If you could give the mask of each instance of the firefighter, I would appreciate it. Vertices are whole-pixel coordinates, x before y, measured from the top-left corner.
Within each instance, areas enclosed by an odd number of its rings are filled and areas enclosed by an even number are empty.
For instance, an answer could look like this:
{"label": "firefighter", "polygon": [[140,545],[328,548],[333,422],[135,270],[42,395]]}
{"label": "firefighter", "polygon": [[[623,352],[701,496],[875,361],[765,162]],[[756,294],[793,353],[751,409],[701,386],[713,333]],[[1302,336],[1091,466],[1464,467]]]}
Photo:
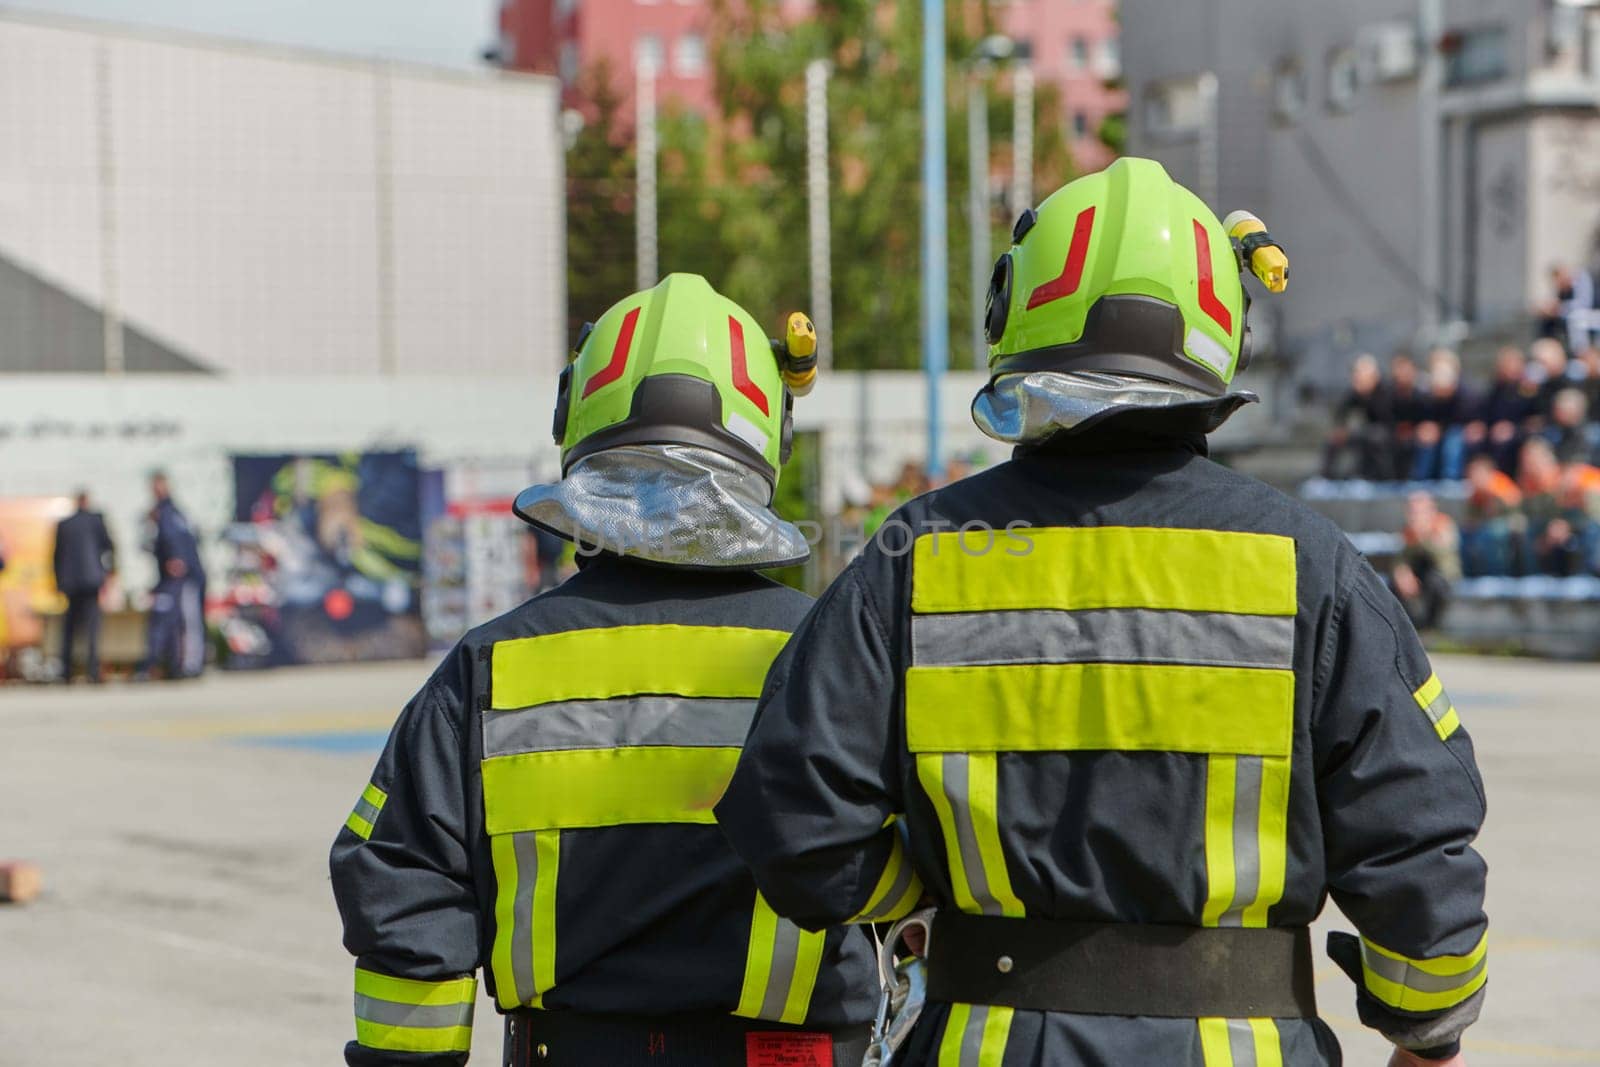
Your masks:
{"label": "firefighter", "polygon": [[1398,603],[1336,527],[1264,485],[1206,459],[1206,436],[1253,396],[1227,390],[1251,349],[1240,265],[1281,290],[1288,262],[1257,219],[1239,212],[1224,224],[1155,162],[1129,158],[1070,184],[1021,218],[994,272],[988,320],[991,378],[972,408],[982,431],[1017,448],[1011,461],[907,503],[823,596],[776,663],[718,818],[774,909],[806,928],[904,915],[926,896],[938,909],[927,943],[927,1004],[895,1063],[948,1067],[1101,1066],[1307,1067],[1340,1063],[1336,1038],[1315,1013],[1309,928],[1329,893],[1361,934],[1333,936],[1328,950],[1356,983],[1360,1019],[1396,1045],[1395,1063],[1450,1060],[1483,1002],[1485,978],[1484,864],[1471,845],[1484,816],[1484,795],[1468,735]]}
{"label": "firefighter", "polygon": [[712,808],[731,774],[768,667],[812,601],[754,572],[806,558],[805,537],[769,508],[791,435],[791,388],[807,389],[815,367],[811,323],[795,315],[784,343],[770,342],[749,314],[695,275],[677,274],[616,304],[583,333],[562,379],[555,420],[563,479],[524,491],[514,505],[522,519],[578,543],[579,572],[563,585],[468,633],[403,712],[363,794],[332,847],[332,880],[355,968],[356,1036],[344,1054],[352,1067],[443,1067],[467,1062],[478,968],[506,1022],[506,1062],[516,1067],[860,1064],[875,1005],[871,940],[858,927],[805,931],[770,908],[715,826]]}

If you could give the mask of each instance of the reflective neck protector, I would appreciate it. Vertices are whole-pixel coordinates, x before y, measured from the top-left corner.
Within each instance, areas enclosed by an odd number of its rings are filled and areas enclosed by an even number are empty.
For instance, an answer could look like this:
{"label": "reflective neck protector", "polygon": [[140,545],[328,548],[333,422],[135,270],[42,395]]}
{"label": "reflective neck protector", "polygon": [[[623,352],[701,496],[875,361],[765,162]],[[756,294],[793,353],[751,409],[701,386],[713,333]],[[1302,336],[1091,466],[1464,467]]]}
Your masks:
{"label": "reflective neck protector", "polygon": [[973,399],[972,417],[981,431],[995,440],[1015,444],[1036,444],[1058,433],[1075,431],[1118,411],[1216,411],[1216,426],[1241,405],[1258,399],[1251,393],[1234,393],[1218,398],[1194,388],[1124,374],[1085,371],[1071,372],[1040,371],[1002,375],[994,379]]}
{"label": "reflective neck protector", "polygon": [[629,445],[608,449],[578,460],[558,483],[531,487],[518,495],[514,509],[521,518],[578,544],[580,553],[605,552],[659,564],[706,569],[755,569],[795,564],[807,558],[810,550],[802,531],[770,510],[772,491],[765,479],[746,466],[710,450],[686,445]]}

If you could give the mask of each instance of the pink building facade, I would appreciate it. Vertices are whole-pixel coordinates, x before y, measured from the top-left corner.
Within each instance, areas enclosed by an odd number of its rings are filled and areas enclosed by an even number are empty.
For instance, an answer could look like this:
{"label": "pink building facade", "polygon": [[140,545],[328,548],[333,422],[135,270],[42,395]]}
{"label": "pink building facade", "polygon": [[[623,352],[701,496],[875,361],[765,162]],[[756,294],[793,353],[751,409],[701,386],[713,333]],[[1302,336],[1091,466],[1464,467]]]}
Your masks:
{"label": "pink building facade", "polygon": [[1000,0],[989,5],[1000,32],[1029,45],[1036,82],[1058,86],[1063,106],[1064,135],[1072,152],[1074,165],[1081,171],[1099,169],[1109,163],[1114,155],[1096,136],[1101,123],[1109,115],[1121,113],[1126,108],[1126,93],[1120,88],[1109,87],[1107,83],[1120,77],[1120,54],[1115,0]]}
{"label": "pink building facade", "polygon": [[[707,110],[712,102],[712,41],[709,34],[710,0],[502,0],[498,51],[505,66],[559,75],[566,89],[565,105],[581,108],[584,103],[575,90],[579,73],[604,60],[627,115],[631,114],[636,64],[640,57],[649,57],[657,71],[657,97],[663,107],[673,102],[692,111]],[[1103,118],[1125,108],[1126,93],[1105,83],[1120,73],[1115,0],[986,0],[999,31],[1030,46],[1036,81],[1058,86],[1063,100],[1063,131],[1079,170],[1095,169],[1109,163],[1112,154],[1096,137]],[[783,16],[797,22],[813,13],[813,0],[782,0]]]}

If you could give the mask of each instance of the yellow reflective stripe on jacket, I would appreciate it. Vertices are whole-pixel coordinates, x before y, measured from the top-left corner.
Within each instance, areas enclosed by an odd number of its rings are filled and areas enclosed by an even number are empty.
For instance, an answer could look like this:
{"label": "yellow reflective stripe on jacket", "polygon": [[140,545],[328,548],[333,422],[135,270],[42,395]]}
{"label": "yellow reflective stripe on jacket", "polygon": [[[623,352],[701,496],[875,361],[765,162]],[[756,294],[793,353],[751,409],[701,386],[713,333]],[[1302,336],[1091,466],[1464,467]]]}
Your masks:
{"label": "yellow reflective stripe on jacket", "polygon": [[1267,927],[1268,910],[1282,899],[1286,877],[1290,758],[1214,755],[1207,759],[1205,811],[1205,854],[1208,894],[1202,911],[1202,926]]}
{"label": "yellow reflective stripe on jacket", "polygon": [[[490,654],[490,697],[482,715],[484,815],[497,887],[490,961],[500,1008],[543,1007],[543,997],[556,985],[558,875],[563,830],[664,823],[713,825],[713,808],[730,779],[767,670],[789,636],[786,632],[722,627],[651,625],[582,630],[495,643]],[[751,944],[751,959],[763,968],[757,1010],[775,1003],[773,1021],[804,1018],[821,961],[822,935],[810,936],[773,917],[763,942]]]}
{"label": "yellow reflective stripe on jacket", "polygon": [[1033,547],[1021,556],[999,548],[976,556],[963,551],[959,532],[919,536],[914,546],[912,611],[920,613],[1045,609],[1135,608],[1293,616],[1297,610],[1293,539],[1268,534],[1134,527],[1034,528],[1022,532]]}
{"label": "yellow reflective stripe on jacket", "polygon": [[434,982],[388,976],[358,967],[355,971],[355,1017],[358,1043],[369,1048],[393,1051],[420,1052],[469,1052],[477,983],[473,976]]}
{"label": "yellow reflective stripe on jacket", "polygon": [[1012,888],[998,832],[998,768],[995,753],[916,753],[915,760],[919,781],[932,802],[940,823],[957,907],[966,913],[1020,917],[1026,912]]}
{"label": "yellow reflective stripe on jacket", "polygon": [[377,819],[387,799],[387,794],[370,782],[365,788],[353,811],[347,818],[345,825],[364,840],[369,840]]}
{"label": "yellow reflective stripe on jacket", "polygon": [[651,823],[715,823],[712,808],[726,789],[741,751],[737,748],[656,746],[524,753],[484,760],[481,766],[486,809],[486,829],[491,835],[535,830],[583,828]]}
{"label": "yellow reflective stripe on jacket", "polygon": [[937,1067],[1001,1067],[1014,1013],[1010,1007],[959,1003],[953,1003],[950,1008],[938,1050]]}
{"label": "yellow reflective stripe on jacket", "polygon": [[851,923],[890,921],[901,918],[913,911],[925,889],[908,856],[904,838],[896,823],[896,827],[889,858],[868,899],[859,912],[847,921]]}
{"label": "yellow reflective stripe on jacket", "polygon": [[1365,938],[1361,941],[1364,984],[1368,992],[1386,1005],[1402,1011],[1425,1012],[1451,1008],[1469,998],[1485,984],[1487,977],[1487,932],[1467,955],[1424,958],[1410,958],[1383,947]]}
{"label": "yellow reflective stripe on jacket", "polygon": [[1417,703],[1427,715],[1440,739],[1447,740],[1460,726],[1459,717],[1437,674],[1430,674],[1429,678],[1413,695]]}
{"label": "yellow reflective stripe on jacket", "polygon": [[671,694],[686,697],[758,697],[768,669],[790,636],[784,631],[662,624],[576,630],[494,644],[491,675],[492,708],[513,709],[549,703],[644,694]]}
{"label": "yellow reflective stripe on jacket", "polygon": [[1284,713],[1292,704],[1295,680],[1292,670],[1112,663],[1081,664],[1016,664],[958,667],[911,667],[906,674],[906,741],[911,751],[1166,751],[1287,756],[1292,748],[1293,717]]}
{"label": "yellow reflective stripe on jacket", "polygon": [[1285,890],[1289,785],[1294,737],[1294,653],[1297,580],[1294,540],[1282,536],[1204,530],[1114,527],[1030,529],[1031,552],[967,554],[955,533],[918,538],[913,562],[911,638],[912,662],[905,676],[905,736],[944,833],[957,907],[992,914],[1022,914],[1007,878],[994,807],[967,797],[979,766],[986,784],[998,752],[1145,751],[1193,754],[1207,758],[1203,858],[1208,885],[1201,919],[1208,925],[1263,926]]}
{"label": "yellow reflective stripe on jacket", "polygon": [[555,985],[556,922],[556,890],[560,850],[560,833],[557,829],[534,832],[490,835],[491,857],[498,889],[494,910],[495,932],[490,961],[495,978],[498,1003],[508,1011],[520,1006],[542,1007],[542,996]]}
{"label": "yellow reflective stripe on jacket", "polygon": [[1229,1019],[1207,1017],[1198,1020],[1204,1067],[1283,1067],[1280,1038],[1275,1022],[1269,1018]]}
{"label": "yellow reflective stripe on jacket", "polygon": [[751,930],[740,1000],[733,1014],[743,1017],[799,1025],[805,1021],[824,952],[826,933],[806,931],[778,915],[758,892],[752,911]]}

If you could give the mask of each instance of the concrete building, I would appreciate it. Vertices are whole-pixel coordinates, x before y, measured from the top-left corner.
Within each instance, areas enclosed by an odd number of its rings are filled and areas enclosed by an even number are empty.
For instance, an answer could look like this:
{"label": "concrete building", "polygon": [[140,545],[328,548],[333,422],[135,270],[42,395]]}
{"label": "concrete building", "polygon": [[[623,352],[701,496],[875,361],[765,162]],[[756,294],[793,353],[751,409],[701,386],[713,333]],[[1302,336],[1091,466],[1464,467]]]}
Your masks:
{"label": "concrete building", "polygon": [[1600,20],[1583,0],[1350,0],[1336,4],[1227,0],[1177,5],[1152,0],[1128,0],[1121,7],[1123,58],[1130,88],[1129,152],[1158,158],[1220,211],[1244,207],[1261,215],[1290,251],[1294,281],[1285,297],[1257,302],[1285,351],[1298,355],[1296,377],[1329,382],[1340,379],[1353,352],[1428,343],[1435,338],[1525,332],[1532,302],[1548,296],[1551,264],[1588,264],[1600,246],[1600,198],[1592,195],[1600,169]]}
{"label": "concrete building", "polygon": [[550,78],[443,71],[120,29],[92,23],[4,14],[0,21],[0,292],[0,497],[60,496],[85,485],[106,510],[134,588],[145,583],[147,562],[137,550],[152,467],[169,469],[181,500],[204,531],[214,535],[233,514],[230,453],[416,448],[428,465],[534,459],[532,440],[547,435],[547,395],[523,391],[555,374],[564,360],[564,188],[557,84]]}

